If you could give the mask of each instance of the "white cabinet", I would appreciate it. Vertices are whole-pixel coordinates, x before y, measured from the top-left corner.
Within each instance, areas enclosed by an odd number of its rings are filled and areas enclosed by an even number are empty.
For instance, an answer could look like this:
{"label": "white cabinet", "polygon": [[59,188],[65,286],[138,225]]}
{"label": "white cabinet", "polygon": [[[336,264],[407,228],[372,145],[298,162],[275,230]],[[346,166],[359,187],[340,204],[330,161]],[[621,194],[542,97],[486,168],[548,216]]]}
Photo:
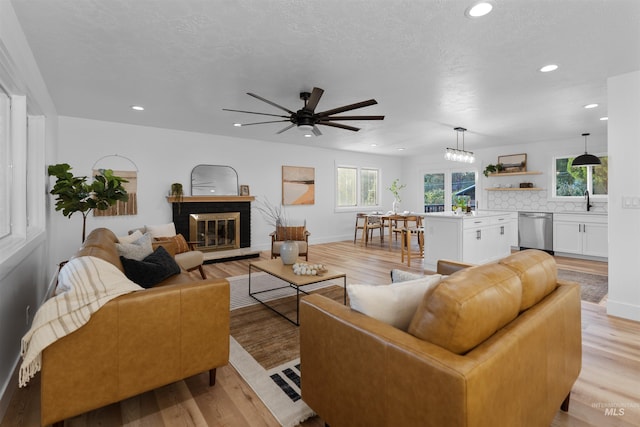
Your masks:
{"label": "white cabinet", "polygon": [[475,216],[461,216],[437,214],[427,214],[424,219],[425,231],[425,265],[433,269],[439,259],[446,259],[475,264],[481,264],[497,260],[510,254],[511,244],[512,221],[510,213],[480,213]]}
{"label": "white cabinet", "polygon": [[572,214],[554,214],[554,224],[553,228],[554,238],[554,251],[558,252],[599,257],[608,257],[608,224],[606,215]]}

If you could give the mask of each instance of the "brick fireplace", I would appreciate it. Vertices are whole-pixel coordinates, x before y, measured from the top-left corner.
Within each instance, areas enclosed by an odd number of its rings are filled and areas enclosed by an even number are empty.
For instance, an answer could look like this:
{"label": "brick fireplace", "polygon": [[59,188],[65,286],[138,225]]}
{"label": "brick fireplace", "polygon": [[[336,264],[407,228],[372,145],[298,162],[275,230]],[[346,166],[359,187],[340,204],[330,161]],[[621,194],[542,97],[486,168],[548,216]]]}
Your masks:
{"label": "brick fireplace", "polygon": [[[241,248],[249,248],[251,244],[251,203],[255,198],[251,196],[184,196],[180,202],[171,196],[166,199],[172,204],[173,220],[176,227],[176,231],[191,240],[202,242],[200,250],[221,252]],[[198,223],[194,231],[191,226]]]}

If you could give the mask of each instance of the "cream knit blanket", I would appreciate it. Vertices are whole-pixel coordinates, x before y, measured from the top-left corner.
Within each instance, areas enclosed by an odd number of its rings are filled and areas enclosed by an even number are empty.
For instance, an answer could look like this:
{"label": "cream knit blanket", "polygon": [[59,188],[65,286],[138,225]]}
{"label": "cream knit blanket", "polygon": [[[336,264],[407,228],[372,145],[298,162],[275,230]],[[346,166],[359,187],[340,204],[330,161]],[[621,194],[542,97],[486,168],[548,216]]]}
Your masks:
{"label": "cream knit blanket", "polygon": [[60,338],[73,332],[88,322],[92,314],[113,298],[124,294],[144,289],[131,281],[115,265],[96,257],[86,256],[73,259],[64,265],[58,276],[58,285],[55,296],[47,300],[37,311],[30,329],[22,338],[21,353],[23,359],[19,374],[19,386],[24,387],[27,383],[41,368],[41,353],[46,347]]}

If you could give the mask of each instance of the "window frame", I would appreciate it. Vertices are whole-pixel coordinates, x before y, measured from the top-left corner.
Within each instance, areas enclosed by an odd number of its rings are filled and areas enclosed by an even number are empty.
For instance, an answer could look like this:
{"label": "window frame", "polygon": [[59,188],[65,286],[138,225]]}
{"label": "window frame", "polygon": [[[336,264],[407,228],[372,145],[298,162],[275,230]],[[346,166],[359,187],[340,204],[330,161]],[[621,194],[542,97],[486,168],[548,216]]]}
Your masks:
{"label": "window frame", "polygon": [[[334,208],[336,212],[344,212],[357,211],[365,209],[370,210],[375,210],[380,208],[381,204],[381,179],[382,173],[380,167],[370,166],[361,166],[350,164],[336,164],[335,169]],[[356,205],[339,205],[339,175],[340,169],[351,169],[356,171],[355,194]],[[373,205],[366,205],[362,204],[362,193],[361,189],[362,185],[361,171],[375,171],[377,175],[377,184],[375,189],[376,193],[376,203]]]}
{"label": "window frame", "polygon": [[[557,159],[564,159],[575,158],[579,156],[575,154],[568,154],[564,155],[559,155],[553,156],[551,160],[550,187],[550,194],[549,199],[555,201],[581,201],[584,199],[584,195],[570,196],[565,196],[557,195],[556,190],[558,172],[556,169]],[[586,188],[589,192],[590,199],[597,201],[608,201],[608,194],[593,194],[593,166],[579,166],[587,168]],[[608,153],[597,152],[592,154],[600,158],[603,157],[608,157]]]}
{"label": "window frame", "polygon": [[[453,182],[452,177],[454,173],[467,173],[471,172],[475,174],[476,196],[475,200],[477,205],[479,197],[478,186],[479,188],[479,171],[476,167],[470,166],[465,167],[465,165],[460,164],[461,167],[451,167],[447,168],[437,167],[423,170],[420,176],[421,180],[421,187],[423,192],[424,192],[424,176],[428,174],[444,174],[444,212],[452,212]],[[423,209],[424,211],[424,193],[421,197]]]}

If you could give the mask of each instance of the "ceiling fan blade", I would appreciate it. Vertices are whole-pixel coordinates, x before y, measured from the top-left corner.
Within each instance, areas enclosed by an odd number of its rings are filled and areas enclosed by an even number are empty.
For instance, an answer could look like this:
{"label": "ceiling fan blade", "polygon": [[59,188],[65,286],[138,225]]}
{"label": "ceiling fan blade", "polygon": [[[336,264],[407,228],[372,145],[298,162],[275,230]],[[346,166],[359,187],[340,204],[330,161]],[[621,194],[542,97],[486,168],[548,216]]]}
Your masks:
{"label": "ceiling fan blade", "polygon": [[246,93],[249,95],[266,103],[289,113],[290,114],[294,114],[294,112],[286,108],[266,99],[258,95],[251,93]]}
{"label": "ceiling fan blade", "polygon": [[354,131],[358,131],[361,129],[355,127],[332,122],[319,122],[316,124],[321,125],[329,126]]}
{"label": "ceiling fan blade", "polygon": [[324,92],[324,90],[320,88],[314,87],[305,107],[307,110],[314,111],[318,103]]}
{"label": "ceiling fan blade", "polygon": [[377,102],[374,98],[369,100],[357,103],[344,106],[318,113],[315,115],[321,117],[325,117],[343,112],[368,106],[377,104]]}
{"label": "ceiling fan blade", "polygon": [[246,123],[240,124],[240,127],[248,126],[253,125],[262,124],[275,123],[286,122],[290,120],[276,120],[274,121],[268,121],[260,122]]}
{"label": "ceiling fan blade", "polygon": [[286,131],[295,126],[297,125],[294,124],[292,124],[288,126],[277,132],[276,134],[280,134]]}
{"label": "ceiling fan blade", "polygon": [[385,116],[381,115],[372,115],[370,116],[334,116],[324,117],[320,118],[320,121],[347,120],[383,120]]}
{"label": "ceiling fan blade", "polygon": [[321,136],[322,134],[322,133],[318,127],[314,125],[312,131],[315,136]]}
{"label": "ceiling fan blade", "polygon": [[237,112],[253,114],[270,116],[277,117],[288,118],[288,116],[280,115],[265,113],[256,112],[240,110],[230,109],[223,108],[222,110],[225,111]]}

